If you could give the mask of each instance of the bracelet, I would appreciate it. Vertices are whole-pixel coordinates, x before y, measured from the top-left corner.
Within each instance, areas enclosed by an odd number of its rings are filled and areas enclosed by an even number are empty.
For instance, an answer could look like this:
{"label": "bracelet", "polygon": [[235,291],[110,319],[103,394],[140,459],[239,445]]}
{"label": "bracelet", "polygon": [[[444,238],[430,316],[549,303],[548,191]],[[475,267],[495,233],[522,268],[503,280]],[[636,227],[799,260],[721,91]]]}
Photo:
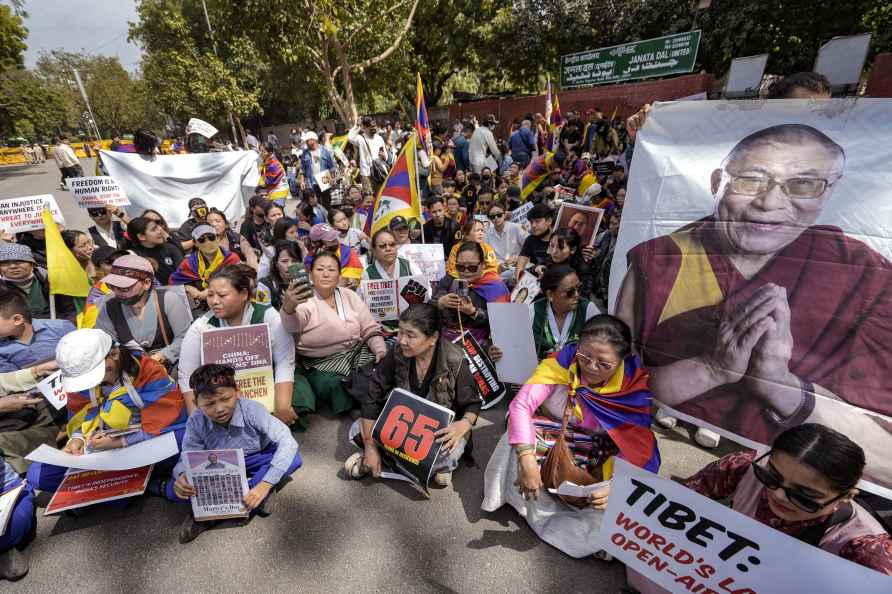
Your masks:
{"label": "bracelet", "polygon": [[535,457],[535,452],[531,450],[527,450],[519,452],[518,452],[516,456],[518,462],[520,462],[524,456],[531,456]]}
{"label": "bracelet", "polygon": [[813,383],[799,377],[801,397],[799,406],[788,416],[784,418],[772,410],[766,412],[773,422],[783,427],[791,427],[801,425],[813,413],[816,403]]}
{"label": "bracelet", "polygon": [[528,452],[534,452],[535,450],[534,446],[527,444],[520,444],[515,446],[515,452],[518,457],[523,453]]}

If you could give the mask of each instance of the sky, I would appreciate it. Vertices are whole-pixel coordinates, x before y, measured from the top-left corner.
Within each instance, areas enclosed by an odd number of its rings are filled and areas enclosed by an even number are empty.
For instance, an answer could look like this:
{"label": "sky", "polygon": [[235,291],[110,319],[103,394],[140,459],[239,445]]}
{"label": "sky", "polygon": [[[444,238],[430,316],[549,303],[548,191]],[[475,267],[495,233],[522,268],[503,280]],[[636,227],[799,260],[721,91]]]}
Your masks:
{"label": "sky", "polygon": [[118,56],[124,68],[131,72],[137,71],[141,51],[137,46],[127,43],[128,21],[136,21],[135,0],[26,0],[25,9],[30,16],[24,22],[29,31],[27,39],[26,66],[30,68],[34,66],[41,52],[59,48],[72,52],[83,52],[96,55]]}

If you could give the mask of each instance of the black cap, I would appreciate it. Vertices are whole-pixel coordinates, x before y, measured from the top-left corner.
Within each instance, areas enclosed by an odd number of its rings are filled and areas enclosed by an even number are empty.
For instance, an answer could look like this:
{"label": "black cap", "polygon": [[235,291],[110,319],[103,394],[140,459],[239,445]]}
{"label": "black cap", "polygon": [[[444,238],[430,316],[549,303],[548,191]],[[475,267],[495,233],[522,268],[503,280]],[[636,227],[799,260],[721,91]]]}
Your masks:
{"label": "black cap", "polygon": [[546,204],[542,203],[538,203],[532,207],[528,213],[527,218],[529,221],[537,219],[553,218],[553,212]]}
{"label": "black cap", "polygon": [[389,229],[394,230],[402,228],[408,229],[409,225],[405,217],[401,216],[396,216],[391,219],[389,225]]}
{"label": "black cap", "polygon": [[105,261],[129,254],[129,252],[125,250],[120,250],[107,246],[99,246],[95,250],[91,255],[91,261],[94,266],[98,267]]}

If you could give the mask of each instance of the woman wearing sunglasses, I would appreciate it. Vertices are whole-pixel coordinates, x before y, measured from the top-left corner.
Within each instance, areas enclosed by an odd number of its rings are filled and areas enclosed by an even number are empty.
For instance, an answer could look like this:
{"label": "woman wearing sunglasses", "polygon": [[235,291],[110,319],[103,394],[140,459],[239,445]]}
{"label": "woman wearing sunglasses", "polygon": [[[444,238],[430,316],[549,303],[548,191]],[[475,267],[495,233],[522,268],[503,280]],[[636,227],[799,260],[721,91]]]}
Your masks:
{"label": "woman wearing sunglasses", "polygon": [[207,223],[203,223],[193,228],[192,235],[196,249],[180,263],[178,268],[170,277],[170,285],[185,285],[185,289],[190,298],[198,303],[197,309],[207,312],[208,279],[216,271],[226,266],[240,263],[239,257],[234,253],[221,248],[216,229]]}
{"label": "woman wearing sunglasses", "polygon": [[615,455],[650,472],[658,472],[660,460],[655,438],[650,429],[650,408],[652,400],[647,374],[641,367],[639,357],[632,352],[631,332],[628,326],[616,317],[604,314],[588,320],[581,330],[578,342],[568,344],[555,355],[544,360],[509,405],[508,429],[496,447],[485,471],[483,510],[494,511],[507,502],[519,512],[540,538],[573,557],[581,557],[597,553],[601,549],[597,544],[603,512],[607,505],[610,486],[595,491],[585,500],[576,500],[574,508],[543,490],[543,474],[541,470],[562,430],[562,420],[567,419],[566,445],[573,464],[587,475],[588,484],[610,479]]}
{"label": "woman wearing sunglasses", "polygon": [[[806,423],[788,429],[775,438],[769,451],[761,455],[751,451],[736,452],[711,463],[683,482],[686,487],[714,500],[732,499],[732,509],[791,536],[855,563],[892,576],[892,538],[872,515],[853,499],[859,491],[856,487],[865,466],[865,454],[860,446],[841,433],[820,424]],[[654,594],[666,591],[636,572],[627,569],[628,584],[643,593]]]}

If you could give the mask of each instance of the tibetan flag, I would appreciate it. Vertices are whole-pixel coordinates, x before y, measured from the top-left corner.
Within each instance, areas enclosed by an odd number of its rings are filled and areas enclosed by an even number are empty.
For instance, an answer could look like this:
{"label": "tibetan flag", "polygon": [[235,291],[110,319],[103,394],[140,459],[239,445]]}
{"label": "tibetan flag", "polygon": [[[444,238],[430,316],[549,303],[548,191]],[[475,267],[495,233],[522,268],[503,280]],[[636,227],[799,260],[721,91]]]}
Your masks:
{"label": "tibetan flag", "polygon": [[416,117],[414,126],[421,144],[428,155],[432,155],[432,145],[429,121],[424,98],[422,81],[419,73],[417,77],[416,102]]}
{"label": "tibetan flag", "polygon": [[651,429],[651,416],[652,394],[648,385],[648,374],[642,369],[638,355],[628,356],[603,387],[589,388],[580,382],[576,359],[577,343],[571,343],[539,364],[526,384],[562,385],[575,392],[576,401],[575,414],[577,421],[581,421],[585,411],[590,413],[616,444],[621,458],[641,468],[656,473],[659,469],[661,461],[656,439]]}
{"label": "tibetan flag", "polygon": [[423,222],[422,212],[417,184],[416,169],[416,149],[417,139],[416,134],[412,134],[406,142],[396,160],[378,194],[373,206],[371,216],[367,217],[365,228],[365,233],[371,236],[380,229],[387,227],[394,216],[403,216],[408,220],[413,218]]}
{"label": "tibetan flag", "polygon": [[522,173],[520,182],[521,192],[521,201],[524,202],[529,199],[530,194],[554,171],[559,170],[560,166],[554,162],[554,153],[546,153],[533,159]]}
{"label": "tibetan flag", "polygon": [[558,96],[556,92],[553,92],[553,102],[551,114],[549,121],[549,129],[548,146],[550,150],[557,150],[555,146],[558,142],[559,128],[563,125],[564,121],[561,113]]}
{"label": "tibetan flag", "polygon": [[546,93],[545,106],[545,113],[544,117],[545,121],[550,123],[553,109],[552,98],[552,88],[549,75],[547,79]]}
{"label": "tibetan flag", "polygon": [[343,152],[348,142],[348,134],[337,136],[333,136],[331,139],[331,148],[334,150],[339,150]]}
{"label": "tibetan flag", "polygon": [[42,215],[45,231],[45,239],[47,255],[47,269],[49,284],[49,291],[51,295],[63,295],[86,298],[91,288],[87,274],[73,254],[65,244],[57,225],[47,207],[45,205]]}

